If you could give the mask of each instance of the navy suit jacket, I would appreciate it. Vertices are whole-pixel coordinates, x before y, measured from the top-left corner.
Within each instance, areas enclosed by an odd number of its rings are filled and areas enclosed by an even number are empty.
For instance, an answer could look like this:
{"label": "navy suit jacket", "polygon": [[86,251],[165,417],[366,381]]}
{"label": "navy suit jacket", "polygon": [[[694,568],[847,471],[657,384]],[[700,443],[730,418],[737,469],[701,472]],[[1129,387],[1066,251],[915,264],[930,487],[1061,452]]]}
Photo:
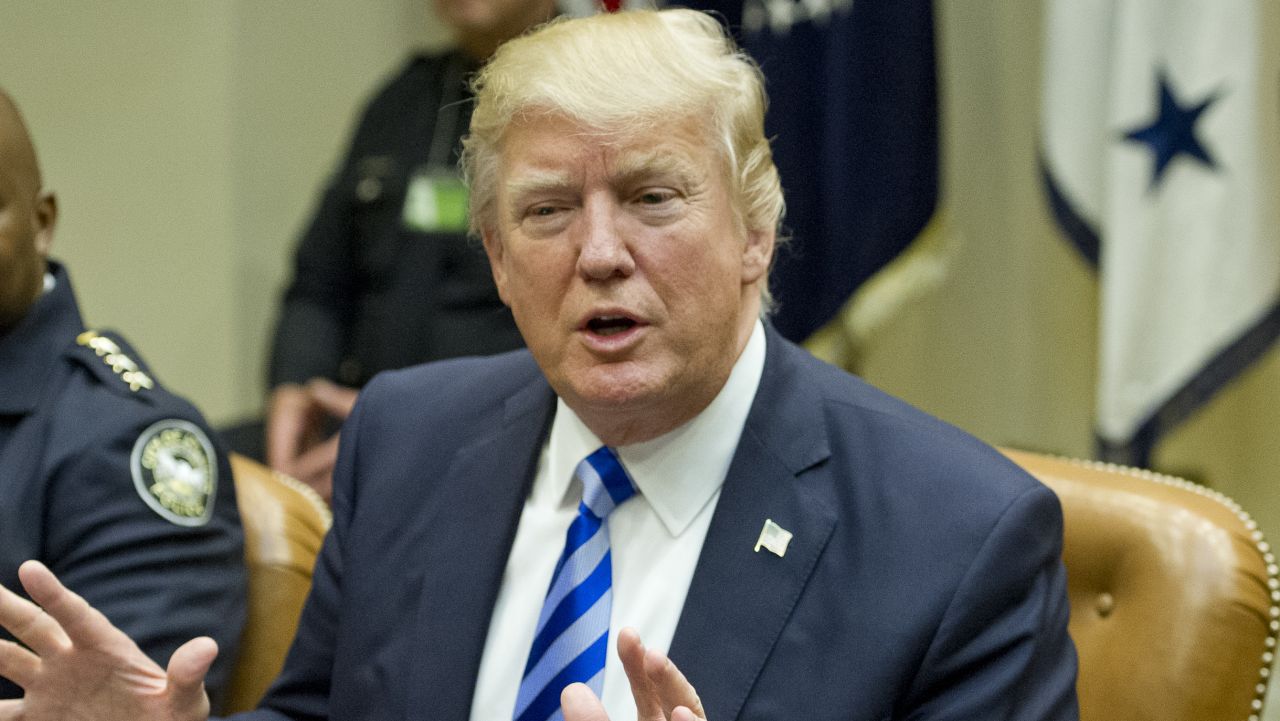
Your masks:
{"label": "navy suit jacket", "polygon": [[[986,445],[828,366],[769,330],[764,374],[703,547],[669,653],[702,697],[710,721],[746,719],[866,720],[1076,719],[1074,650],[1068,634],[1060,507],[1054,495]],[[490,618],[507,556],[556,404],[553,393],[527,351],[490,358],[449,361],[381,375],[367,386],[345,428],[335,482],[335,522],[318,562],[312,591],[284,671],[253,719],[466,720]],[[766,517],[795,534],[784,557],[753,549]]]}

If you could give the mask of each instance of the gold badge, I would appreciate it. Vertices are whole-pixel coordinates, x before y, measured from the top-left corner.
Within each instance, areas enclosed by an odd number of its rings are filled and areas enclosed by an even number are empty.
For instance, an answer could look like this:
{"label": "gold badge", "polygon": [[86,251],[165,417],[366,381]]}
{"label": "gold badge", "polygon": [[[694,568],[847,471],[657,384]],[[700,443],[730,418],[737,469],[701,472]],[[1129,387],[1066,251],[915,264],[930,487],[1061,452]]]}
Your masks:
{"label": "gold badge", "polygon": [[211,442],[200,428],[189,422],[177,419],[166,419],[151,425],[138,437],[131,455],[131,469],[134,483],[142,499],[163,518],[175,524],[185,526],[199,526],[207,523],[211,515],[217,486],[217,463]]}

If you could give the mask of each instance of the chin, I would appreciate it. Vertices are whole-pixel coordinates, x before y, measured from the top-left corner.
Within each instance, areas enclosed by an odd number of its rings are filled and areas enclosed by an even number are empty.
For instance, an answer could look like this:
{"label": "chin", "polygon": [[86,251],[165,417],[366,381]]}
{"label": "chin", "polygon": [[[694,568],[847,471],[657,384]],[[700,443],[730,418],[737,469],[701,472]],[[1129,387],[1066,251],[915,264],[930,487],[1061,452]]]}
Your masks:
{"label": "chin", "polygon": [[630,363],[622,363],[594,367],[573,375],[567,384],[572,391],[567,395],[573,396],[589,407],[603,410],[614,408],[619,410],[643,406],[656,400],[667,385],[655,374],[636,367]]}

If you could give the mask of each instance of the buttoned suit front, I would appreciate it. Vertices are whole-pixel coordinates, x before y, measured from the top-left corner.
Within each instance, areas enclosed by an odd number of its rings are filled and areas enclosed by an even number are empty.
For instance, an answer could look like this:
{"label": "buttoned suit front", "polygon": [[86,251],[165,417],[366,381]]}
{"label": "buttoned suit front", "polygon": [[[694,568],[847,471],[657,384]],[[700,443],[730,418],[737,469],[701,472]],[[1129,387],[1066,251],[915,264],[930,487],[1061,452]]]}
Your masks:
{"label": "buttoned suit front", "polygon": [[[1053,494],[981,442],[816,360],[769,329],[764,374],[719,499],[669,653],[697,689],[711,721],[802,718],[810,721],[908,719],[1068,720],[1076,718],[1074,649],[1068,636],[1060,509]],[[317,563],[314,585],[284,671],[260,708],[245,719],[342,720],[467,720],[490,616],[513,538],[555,408],[555,396],[527,351],[489,358],[455,360],[384,374],[369,384],[345,428],[335,483],[335,524]],[[795,534],[784,555],[754,548],[766,518]]]}

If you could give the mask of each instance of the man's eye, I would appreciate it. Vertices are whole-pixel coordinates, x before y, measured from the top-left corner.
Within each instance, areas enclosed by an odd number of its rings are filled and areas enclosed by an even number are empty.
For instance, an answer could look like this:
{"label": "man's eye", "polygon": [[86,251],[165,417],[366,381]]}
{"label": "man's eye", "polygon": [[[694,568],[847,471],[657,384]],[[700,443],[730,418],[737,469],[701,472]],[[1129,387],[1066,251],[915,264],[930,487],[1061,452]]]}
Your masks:
{"label": "man's eye", "polygon": [[530,210],[529,215],[537,217],[544,217],[553,215],[556,211],[555,206],[537,206]]}
{"label": "man's eye", "polygon": [[663,203],[673,198],[674,194],[668,191],[649,191],[639,195],[639,201],[644,204],[654,205]]}

